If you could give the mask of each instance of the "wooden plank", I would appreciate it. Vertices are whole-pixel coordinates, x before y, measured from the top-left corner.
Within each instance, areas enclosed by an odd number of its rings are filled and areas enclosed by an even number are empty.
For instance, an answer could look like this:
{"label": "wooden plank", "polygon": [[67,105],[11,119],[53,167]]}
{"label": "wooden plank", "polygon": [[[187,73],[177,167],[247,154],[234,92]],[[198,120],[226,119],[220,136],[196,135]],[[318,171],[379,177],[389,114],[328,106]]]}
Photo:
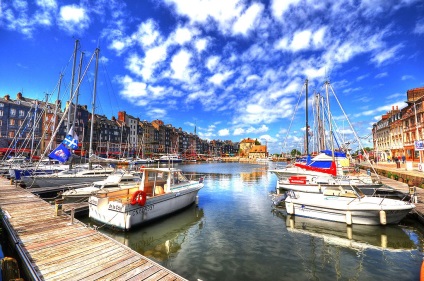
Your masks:
{"label": "wooden plank", "polygon": [[97,279],[101,278],[107,280],[112,280],[119,277],[123,277],[121,276],[134,268],[138,268],[144,265],[144,264],[148,263],[148,261],[138,256],[139,257],[133,257],[119,264],[109,267],[104,273],[107,273],[103,275],[103,272],[100,274],[95,274],[88,277],[90,279]]}
{"label": "wooden plank", "polygon": [[70,217],[67,215],[55,216],[55,206],[32,194],[27,190],[7,184],[0,178],[0,208],[9,214],[10,218],[6,221],[7,227],[20,242],[19,246],[27,261],[26,265],[31,267],[34,272],[44,280],[94,280],[103,279],[110,280],[114,279],[121,280],[140,280],[148,278],[152,280],[185,280],[154,262],[114,240],[105,236],[74,219],[74,224],[70,224]]}
{"label": "wooden plank", "polygon": [[57,270],[52,272],[43,272],[43,270],[39,270],[48,278],[53,278],[60,275],[63,280],[69,280],[73,278],[77,275],[79,275],[78,279],[81,279],[82,276],[91,275],[97,272],[99,272],[106,268],[112,264],[118,263],[128,258],[129,257],[125,256],[126,253],[121,251],[123,248],[116,248],[112,252],[109,250],[98,253],[92,253],[93,257],[90,262],[76,263],[67,267],[58,266]]}

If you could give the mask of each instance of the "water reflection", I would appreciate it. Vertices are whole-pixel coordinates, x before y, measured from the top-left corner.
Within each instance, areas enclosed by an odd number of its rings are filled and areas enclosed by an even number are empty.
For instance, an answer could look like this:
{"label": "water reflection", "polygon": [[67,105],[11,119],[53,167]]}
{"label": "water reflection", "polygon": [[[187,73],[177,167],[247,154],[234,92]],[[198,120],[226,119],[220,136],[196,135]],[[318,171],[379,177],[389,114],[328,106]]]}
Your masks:
{"label": "water reflection", "polygon": [[204,213],[203,210],[194,205],[192,205],[187,208],[173,215],[134,229],[129,232],[116,231],[108,228],[101,228],[100,231],[110,237],[120,242],[145,256],[160,262],[165,261],[174,256],[179,252],[184,241],[189,232],[198,231],[202,230]]}
{"label": "water reflection", "polygon": [[332,222],[296,216],[288,215],[285,211],[275,210],[276,214],[284,220],[288,231],[297,234],[304,234],[320,238],[326,243],[334,245],[362,250],[367,249],[375,249],[395,251],[406,251],[415,250],[419,247],[412,241],[410,236],[414,236],[410,229],[404,226],[395,225],[379,226],[358,225],[350,226],[343,223]]}

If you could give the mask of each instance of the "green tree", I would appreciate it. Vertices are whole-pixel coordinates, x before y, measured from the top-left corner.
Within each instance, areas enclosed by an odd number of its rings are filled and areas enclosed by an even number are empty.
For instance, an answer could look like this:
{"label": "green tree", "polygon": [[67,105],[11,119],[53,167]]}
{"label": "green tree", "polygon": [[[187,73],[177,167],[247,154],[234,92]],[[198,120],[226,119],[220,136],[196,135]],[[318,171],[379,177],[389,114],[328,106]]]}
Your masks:
{"label": "green tree", "polygon": [[297,155],[301,155],[301,152],[296,149],[293,149],[290,153],[292,157],[296,157]]}
{"label": "green tree", "polygon": [[255,141],[255,145],[261,145],[261,144],[256,138]]}

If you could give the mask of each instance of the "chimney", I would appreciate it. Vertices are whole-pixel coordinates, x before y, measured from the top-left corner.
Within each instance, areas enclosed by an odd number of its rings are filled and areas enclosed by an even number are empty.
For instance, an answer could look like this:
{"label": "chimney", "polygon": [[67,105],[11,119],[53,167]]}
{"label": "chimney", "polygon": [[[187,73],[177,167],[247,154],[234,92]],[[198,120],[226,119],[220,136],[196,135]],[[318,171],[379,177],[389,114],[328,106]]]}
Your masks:
{"label": "chimney", "polygon": [[19,92],[17,94],[17,100],[22,100],[22,94],[23,93]]}
{"label": "chimney", "polygon": [[126,113],[125,111],[119,111],[118,114],[118,120],[123,122],[125,121],[125,117]]}
{"label": "chimney", "polygon": [[394,110],[394,106],[392,106],[392,112]]}
{"label": "chimney", "polygon": [[6,101],[10,101],[10,96],[9,95],[5,95],[4,98]]}
{"label": "chimney", "polygon": [[398,110],[398,106],[396,106],[396,110]]}

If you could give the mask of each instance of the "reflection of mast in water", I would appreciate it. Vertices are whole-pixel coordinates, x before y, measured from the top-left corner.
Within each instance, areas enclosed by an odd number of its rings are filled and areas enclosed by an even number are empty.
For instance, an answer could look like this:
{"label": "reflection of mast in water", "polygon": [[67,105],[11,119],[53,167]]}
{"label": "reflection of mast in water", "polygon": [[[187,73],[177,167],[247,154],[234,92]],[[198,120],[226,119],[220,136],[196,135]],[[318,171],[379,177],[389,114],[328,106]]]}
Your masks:
{"label": "reflection of mast in water", "polygon": [[192,205],[185,209],[173,215],[144,225],[129,232],[116,232],[109,229],[102,229],[103,233],[122,243],[145,256],[160,261],[165,261],[170,257],[181,249],[181,247],[190,231],[200,230],[202,227],[203,209],[199,209],[196,205]]}

